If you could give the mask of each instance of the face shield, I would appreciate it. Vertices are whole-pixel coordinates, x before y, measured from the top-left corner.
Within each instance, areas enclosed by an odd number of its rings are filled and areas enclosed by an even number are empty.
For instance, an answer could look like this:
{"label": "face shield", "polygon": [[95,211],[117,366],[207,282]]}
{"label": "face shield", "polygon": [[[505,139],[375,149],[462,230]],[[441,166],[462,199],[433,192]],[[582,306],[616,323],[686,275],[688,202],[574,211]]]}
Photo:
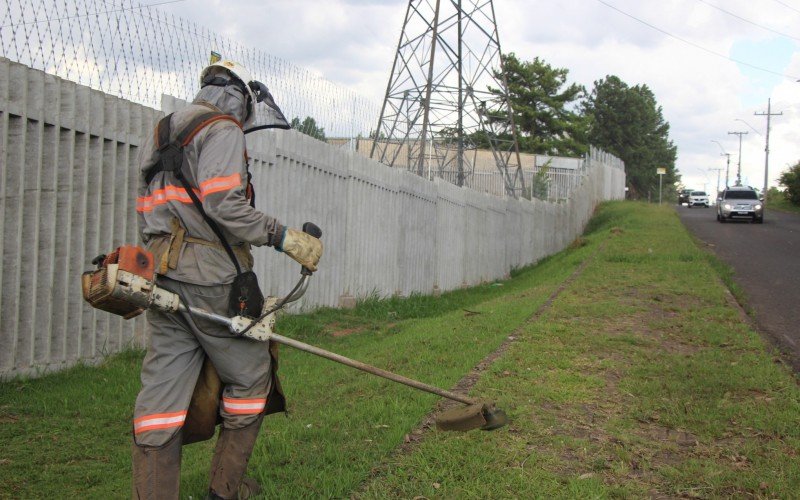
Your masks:
{"label": "face shield", "polygon": [[250,117],[250,120],[246,121],[245,134],[259,130],[274,128],[283,129],[290,129],[291,127],[266,86],[262,83],[258,81],[252,80],[248,84],[251,95],[255,96],[255,103]]}

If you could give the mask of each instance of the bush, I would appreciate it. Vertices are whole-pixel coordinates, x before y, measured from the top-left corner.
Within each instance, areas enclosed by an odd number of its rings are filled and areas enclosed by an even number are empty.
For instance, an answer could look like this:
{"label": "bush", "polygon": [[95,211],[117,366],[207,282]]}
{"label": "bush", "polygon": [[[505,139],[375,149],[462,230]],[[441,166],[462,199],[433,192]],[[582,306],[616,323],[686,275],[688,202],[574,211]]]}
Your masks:
{"label": "bush", "polygon": [[800,161],[788,170],[782,173],[779,179],[779,183],[786,188],[785,195],[788,200],[794,205],[800,206]]}

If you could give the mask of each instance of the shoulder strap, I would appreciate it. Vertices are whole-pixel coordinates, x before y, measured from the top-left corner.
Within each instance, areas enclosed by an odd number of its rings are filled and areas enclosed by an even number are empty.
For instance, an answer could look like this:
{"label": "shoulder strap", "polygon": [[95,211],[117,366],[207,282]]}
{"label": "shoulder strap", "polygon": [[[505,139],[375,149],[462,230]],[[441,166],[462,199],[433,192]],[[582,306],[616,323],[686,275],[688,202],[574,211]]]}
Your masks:
{"label": "shoulder strap", "polygon": [[197,115],[184,129],[179,132],[176,138],[176,142],[182,147],[186,146],[191,142],[195,135],[203,129],[216,121],[225,120],[231,121],[240,126],[238,121],[233,117],[218,111],[208,111]]}
{"label": "shoulder strap", "polygon": [[173,114],[169,114],[160,120],[157,125],[155,133],[155,146],[159,154],[159,160],[145,172],[145,182],[149,185],[158,173],[164,171],[174,171],[180,168],[180,163],[182,163],[182,151],[170,141],[171,131],[171,119]]}
{"label": "shoulder strap", "polygon": [[217,121],[224,120],[232,121],[241,128],[240,124],[234,117],[215,110],[208,110],[195,115],[189,123],[178,132],[175,141],[171,141],[171,120],[173,113],[166,116],[159,121],[156,130],[156,141],[155,146],[160,154],[160,159],[145,174],[145,180],[148,185],[158,173],[164,171],[176,172],[180,170],[183,160],[183,150],[202,129]]}

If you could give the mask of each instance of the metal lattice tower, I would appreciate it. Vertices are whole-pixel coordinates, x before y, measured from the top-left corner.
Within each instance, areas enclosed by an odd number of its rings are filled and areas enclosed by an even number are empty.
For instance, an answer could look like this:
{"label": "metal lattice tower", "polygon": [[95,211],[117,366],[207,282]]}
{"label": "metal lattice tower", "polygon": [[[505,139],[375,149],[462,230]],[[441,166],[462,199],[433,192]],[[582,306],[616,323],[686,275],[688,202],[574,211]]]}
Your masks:
{"label": "metal lattice tower", "polygon": [[373,133],[371,157],[390,166],[408,169],[428,178],[442,177],[462,187],[473,173],[478,146],[491,150],[497,167],[503,176],[508,196],[518,197],[524,190],[517,138],[504,73],[500,70],[502,63],[500,43],[492,0],[410,0],[404,22],[377,129]]}

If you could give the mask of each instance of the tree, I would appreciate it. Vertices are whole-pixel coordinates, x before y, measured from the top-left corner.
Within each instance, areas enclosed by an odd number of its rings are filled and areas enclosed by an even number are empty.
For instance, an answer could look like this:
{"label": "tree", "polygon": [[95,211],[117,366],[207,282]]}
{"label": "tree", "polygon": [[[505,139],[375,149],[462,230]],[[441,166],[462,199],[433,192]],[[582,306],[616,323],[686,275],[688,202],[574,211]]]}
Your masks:
{"label": "tree", "polygon": [[780,175],[779,181],[780,185],[786,187],[786,191],[784,193],[787,199],[794,205],[800,205],[800,160],[794,165]]}
{"label": "tree", "polygon": [[[520,151],[542,154],[569,156],[580,156],[588,150],[586,139],[586,122],[580,112],[579,103],[585,95],[585,88],[577,84],[566,85],[568,70],[564,68],[554,68],[536,56],[532,62],[522,62],[512,53],[502,57],[504,71],[507,82],[509,99],[513,109],[515,124],[518,130]],[[479,144],[486,139],[477,135],[473,140]],[[502,96],[502,90],[490,88],[491,92]],[[494,76],[502,80],[503,74],[496,70]]]}
{"label": "tree", "polygon": [[377,130],[371,130],[369,134],[369,139],[374,140],[377,138],[380,141],[385,141],[387,138],[384,132],[382,130],[379,134]]}
{"label": "tree", "polygon": [[630,195],[634,198],[644,198],[650,193],[657,197],[659,182],[657,168],[663,167],[667,170],[663,178],[663,185],[668,191],[663,194],[668,197],[681,176],[675,171],[675,161],[677,157],[677,148],[669,138],[669,124],[663,119],[662,108],[658,104],[652,91],[645,85],[629,86],[619,78],[613,75],[595,82],[592,92],[584,104],[584,111],[589,121],[588,139],[590,143],[624,160]]}
{"label": "tree", "polygon": [[531,196],[526,197],[529,199],[534,198],[543,200],[547,200],[549,194],[550,182],[548,175],[548,171],[552,163],[552,159],[548,159],[546,163],[540,167],[539,171],[533,175],[529,189]]}
{"label": "tree", "polygon": [[318,126],[314,118],[308,116],[301,122],[298,116],[293,118],[290,125],[292,129],[295,129],[302,133],[322,141],[325,143],[326,139],[324,128]]}

